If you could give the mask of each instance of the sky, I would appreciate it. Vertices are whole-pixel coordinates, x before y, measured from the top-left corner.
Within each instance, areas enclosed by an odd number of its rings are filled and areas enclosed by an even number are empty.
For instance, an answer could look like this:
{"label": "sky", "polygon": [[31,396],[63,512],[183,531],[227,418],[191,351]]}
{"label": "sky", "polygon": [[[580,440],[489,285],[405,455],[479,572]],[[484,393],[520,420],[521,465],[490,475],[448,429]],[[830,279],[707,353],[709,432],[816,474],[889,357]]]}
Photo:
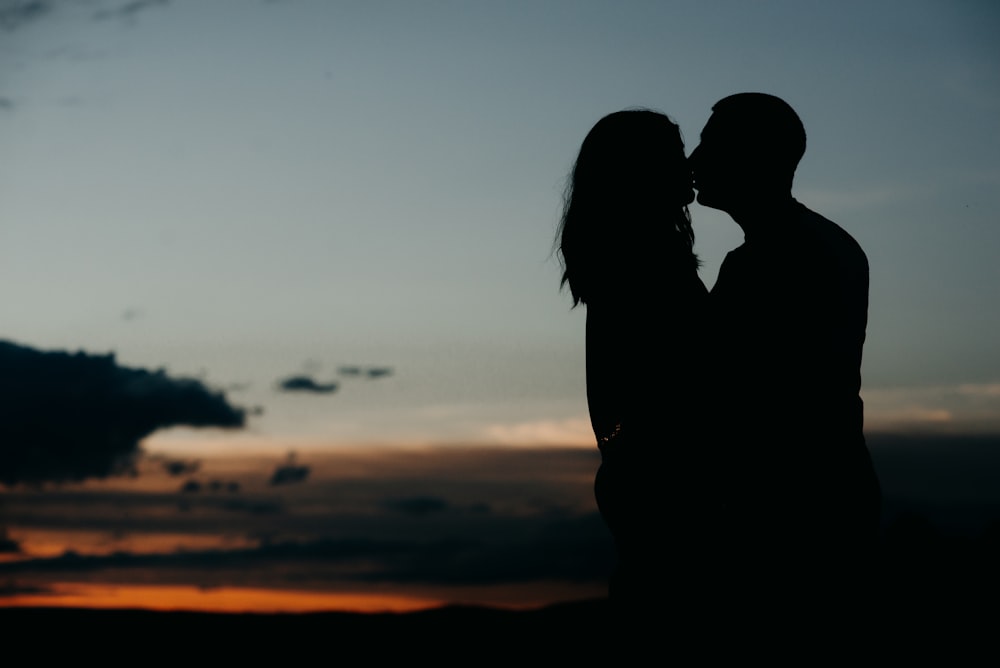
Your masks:
{"label": "sky", "polygon": [[[606,113],[629,107],[657,108],[678,123],[690,152],[716,100],[741,90],[776,93],[799,111],[809,139],[792,194],[851,233],[869,254],[871,286],[862,393],[871,448],[892,507],[951,508],[951,520],[982,523],[1000,503],[992,489],[1000,471],[1000,264],[994,258],[1000,246],[1000,8],[987,1],[579,1],[0,0],[0,535],[0,605],[148,605],[224,609],[413,609],[455,600],[522,607],[601,594],[612,555],[591,494],[597,459],[584,396],[584,308],[573,309],[552,250],[567,176],[585,133]],[[724,214],[692,203],[691,214],[706,287],[742,233]]]}

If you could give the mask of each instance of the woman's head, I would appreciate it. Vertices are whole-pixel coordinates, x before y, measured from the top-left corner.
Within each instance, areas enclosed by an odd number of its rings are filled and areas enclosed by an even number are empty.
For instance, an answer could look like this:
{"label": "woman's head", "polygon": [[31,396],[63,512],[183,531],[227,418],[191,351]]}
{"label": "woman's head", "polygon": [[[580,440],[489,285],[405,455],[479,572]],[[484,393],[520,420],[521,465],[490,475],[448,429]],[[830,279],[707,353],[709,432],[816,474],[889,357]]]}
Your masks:
{"label": "woman's head", "polygon": [[663,114],[647,109],[630,109],[612,113],[599,120],[584,139],[568,183],[558,241],[558,249],[564,269],[562,284],[569,284],[574,304],[588,301],[610,270],[648,261],[651,253],[659,254],[664,262],[688,259],[697,264],[692,252],[693,236],[686,207],[695,198],[679,127]]}

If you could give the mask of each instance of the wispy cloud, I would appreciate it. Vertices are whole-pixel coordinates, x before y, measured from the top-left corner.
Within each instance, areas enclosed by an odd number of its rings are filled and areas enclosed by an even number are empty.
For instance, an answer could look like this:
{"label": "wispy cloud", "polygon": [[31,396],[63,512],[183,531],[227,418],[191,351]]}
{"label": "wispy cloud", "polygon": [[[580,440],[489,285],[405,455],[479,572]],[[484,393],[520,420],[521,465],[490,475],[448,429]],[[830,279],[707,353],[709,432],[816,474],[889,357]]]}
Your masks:
{"label": "wispy cloud", "polygon": [[541,420],[510,424],[496,424],[485,428],[484,433],[486,441],[518,445],[565,445],[577,447],[584,445],[593,445],[596,449],[596,442],[590,422],[587,416],[563,420]]}
{"label": "wispy cloud", "polygon": [[7,0],[0,7],[0,30],[12,31],[20,28],[36,20],[49,13],[52,7],[50,2],[46,2],[42,0]]}
{"label": "wispy cloud", "polygon": [[811,208],[834,215],[838,212],[851,212],[924,202],[940,196],[944,193],[951,199],[958,189],[965,187],[994,187],[1000,184],[1000,171],[992,168],[972,168],[957,165],[940,171],[937,181],[928,182],[912,181],[903,183],[887,181],[841,188],[817,187],[801,187],[796,189],[796,197]]}
{"label": "wispy cloud", "polygon": [[132,321],[137,319],[141,317],[143,313],[140,309],[133,307],[128,307],[122,312],[121,316],[122,320],[127,321]]}
{"label": "wispy cloud", "polygon": [[1000,383],[964,383],[966,384],[865,389],[862,394],[865,402],[865,418],[866,428],[871,431],[901,430],[905,431],[922,430],[979,433],[1000,433]]}
{"label": "wispy cloud", "polygon": [[170,0],[133,0],[112,8],[99,10],[94,14],[94,18],[98,20],[115,19],[125,20],[130,22],[134,21],[139,13],[153,7],[167,5]]}
{"label": "wispy cloud", "polygon": [[988,384],[962,384],[957,387],[958,394],[970,397],[990,400],[995,399],[1000,400],[1000,383],[990,383]]}
{"label": "wispy cloud", "polygon": [[349,377],[365,377],[371,379],[386,377],[394,373],[393,367],[383,366],[340,365],[337,370],[338,374]]}
{"label": "wispy cloud", "polygon": [[[45,18],[53,13],[56,8],[81,9],[88,11],[87,6],[95,3],[82,3],[71,0],[0,0],[0,31],[12,32],[20,30]],[[122,21],[130,25],[135,23],[138,15],[151,8],[166,6],[170,0],[132,0],[128,2],[106,2],[88,16],[96,21],[113,20]]]}
{"label": "wispy cloud", "polygon": [[808,206],[817,210],[830,212],[845,211],[849,212],[890,205],[894,203],[911,202],[929,195],[927,188],[914,184],[903,184],[881,183],[850,189],[808,188],[797,189],[795,196]]}

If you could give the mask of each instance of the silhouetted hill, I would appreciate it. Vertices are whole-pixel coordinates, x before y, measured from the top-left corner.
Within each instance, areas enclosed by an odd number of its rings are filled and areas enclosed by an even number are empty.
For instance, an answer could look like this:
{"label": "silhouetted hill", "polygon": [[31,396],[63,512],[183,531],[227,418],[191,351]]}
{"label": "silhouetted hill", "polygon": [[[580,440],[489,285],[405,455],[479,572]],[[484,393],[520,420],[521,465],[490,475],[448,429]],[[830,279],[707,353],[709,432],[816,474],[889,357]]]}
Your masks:
{"label": "silhouetted hill", "polygon": [[224,658],[248,657],[279,652],[288,659],[322,650],[331,664],[362,652],[366,663],[380,666],[379,660],[410,658],[440,659],[467,657],[471,665],[482,665],[482,660],[503,656],[513,658],[526,651],[538,656],[555,651],[561,656],[585,656],[600,652],[606,629],[606,601],[597,600],[558,604],[537,610],[521,611],[457,605],[409,613],[362,613],[334,612],[291,614],[165,612],[142,610],[101,610],[62,608],[0,608],[0,627],[8,633],[16,629],[29,630],[33,637],[68,636],[100,639],[103,646],[114,636],[126,639],[130,646],[143,646],[143,651],[195,659],[222,651]]}
{"label": "silhouetted hill", "polygon": [[897,660],[943,654],[954,660],[971,655],[983,660],[998,656],[993,639],[997,618],[994,605],[981,605],[998,592],[994,585],[972,590],[942,587],[948,580],[930,572],[903,571],[867,603],[875,609],[872,627],[861,633],[850,624],[850,611],[834,611],[822,617],[804,615],[796,630],[767,627],[768,601],[760,601],[761,618],[744,620],[737,628],[704,628],[695,641],[667,617],[648,619],[641,632],[614,634],[607,600],[592,600],[559,604],[536,610],[518,611],[459,605],[408,613],[230,614],[48,608],[0,608],[0,625],[12,640],[24,629],[51,653],[84,652],[87,646],[66,642],[70,638],[86,638],[106,647],[120,640],[160,658],[258,658],[279,656],[286,660],[321,660],[331,663],[361,657],[372,666],[388,660],[413,659],[448,665],[499,665],[500,661],[530,666],[573,660],[586,662],[624,660],[620,665],[633,665],[633,649],[643,643],[640,658],[651,651],[662,652],[661,660],[650,657],[651,665],[665,665],[669,657],[689,656],[696,649],[702,659],[797,656],[804,650],[816,659],[850,655]]}

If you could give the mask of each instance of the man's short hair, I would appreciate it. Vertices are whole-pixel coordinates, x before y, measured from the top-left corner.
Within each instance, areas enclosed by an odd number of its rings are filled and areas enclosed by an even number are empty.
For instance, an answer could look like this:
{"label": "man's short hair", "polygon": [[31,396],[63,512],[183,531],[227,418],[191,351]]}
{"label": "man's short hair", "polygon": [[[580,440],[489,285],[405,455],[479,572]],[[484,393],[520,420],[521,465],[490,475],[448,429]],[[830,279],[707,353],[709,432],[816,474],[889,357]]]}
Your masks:
{"label": "man's short hair", "polygon": [[787,171],[789,177],[793,174],[806,149],[806,133],[800,118],[790,105],[779,97],[764,93],[746,92],[728,96],[719,101],[711,108],[719,123],[723,124],[728,139],[751,151],[760,151],[771,156],[774,166]]}

